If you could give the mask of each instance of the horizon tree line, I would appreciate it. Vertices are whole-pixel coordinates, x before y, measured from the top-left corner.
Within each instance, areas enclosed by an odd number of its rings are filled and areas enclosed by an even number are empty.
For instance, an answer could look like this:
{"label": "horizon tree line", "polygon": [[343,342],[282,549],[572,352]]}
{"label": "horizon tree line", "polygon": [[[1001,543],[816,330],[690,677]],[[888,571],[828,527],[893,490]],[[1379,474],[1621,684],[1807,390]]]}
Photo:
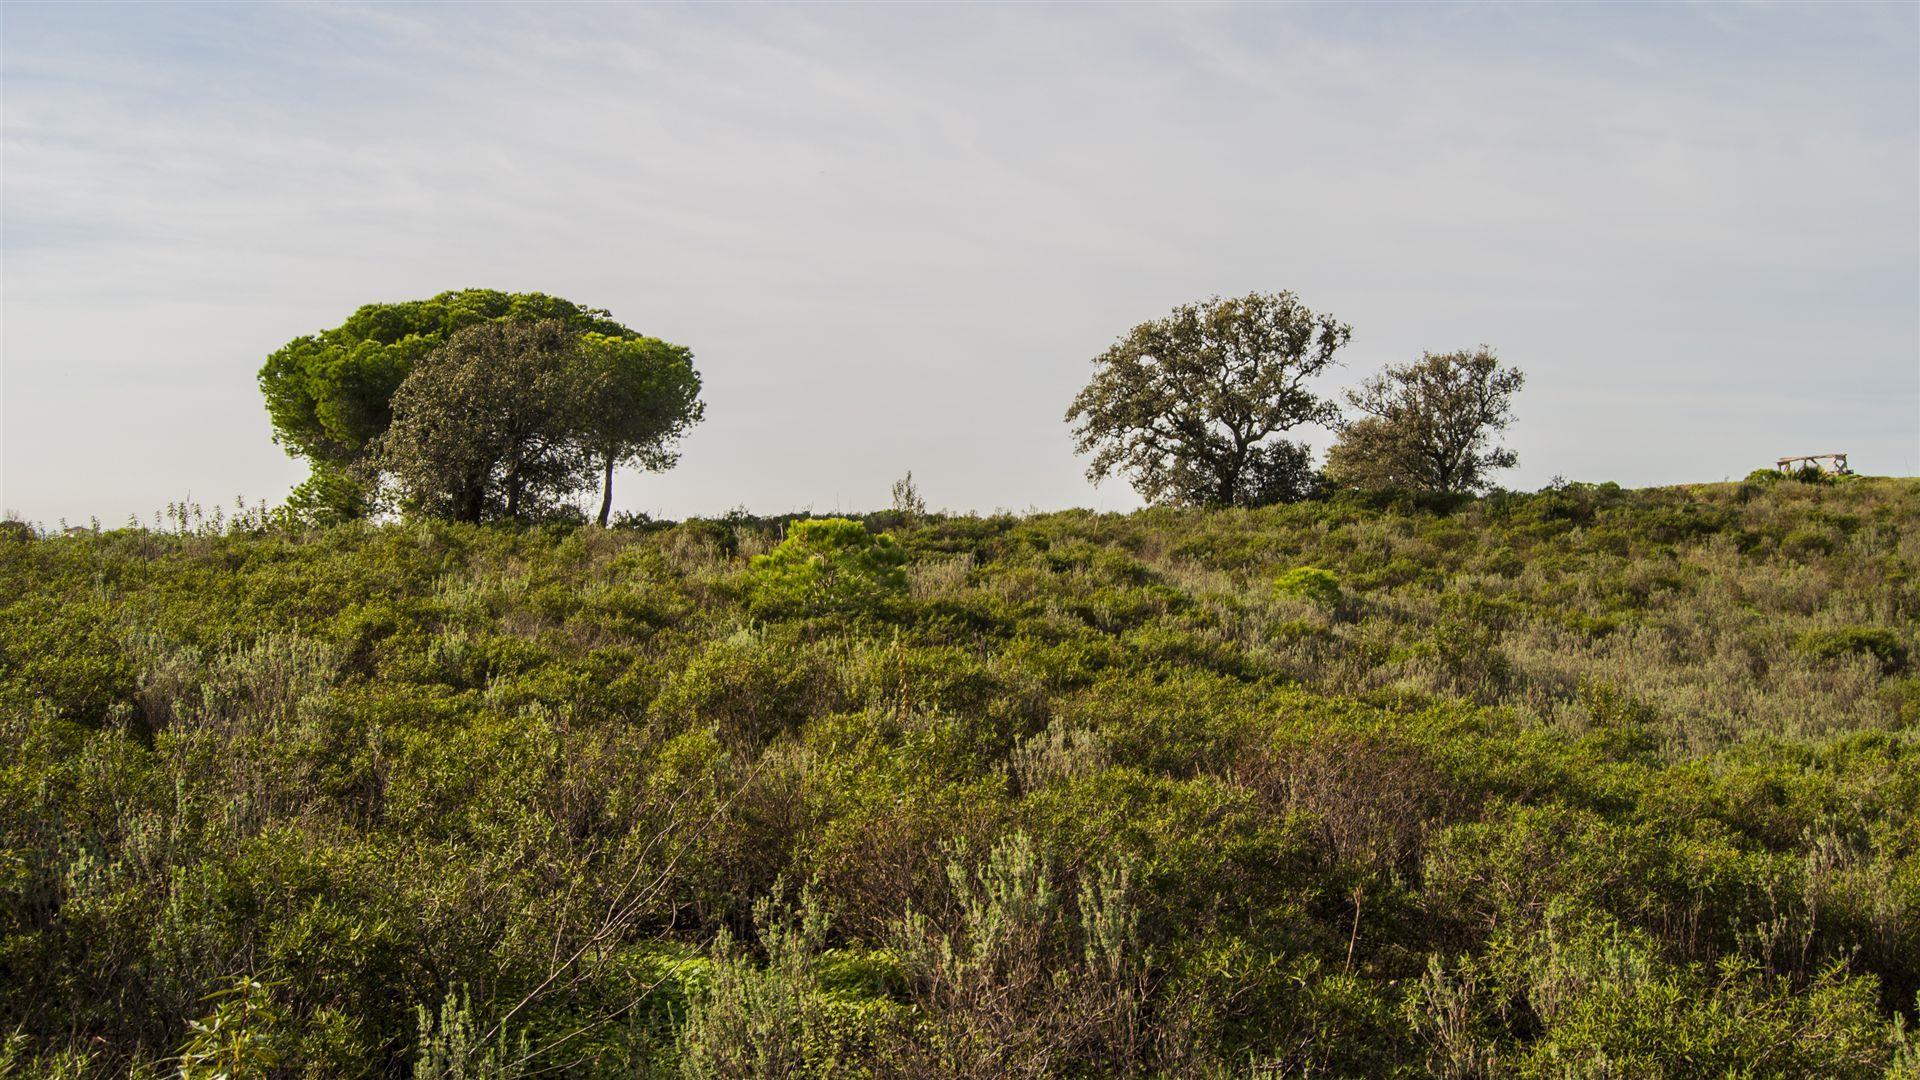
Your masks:
{"label": "horizon tree line", "polygon": [[[1095,374],[1067,411],[1078,453],[1093,455],[1087,476],[1096,483],[1119,474],[1152,504],[1251,506],[1297,501],[1332,487],[1460,495],[1487,491],[1493,471],[1517,464],[1516,453],[1491,443],[1513,420],[1511,400],[1524,384],[1523,372],[1500,364],[1491,347],[1425,355],[1411,364],[1389,366],[1342,397],[1360,416],[1348,420],[1339,405],[1309,390],[1307,384],[1338,363],[1336,353],[1351,341],[1351,327],[1307,307],[1290,291],[1181,304],[1165,317],[1139,324],[1094,360]],[[1327,426],[1337,433],[1323,471],[1314,470],[1312,449],[1285,436],[1305,424]]]}
{"label": "horizon tree line", "polygon": [[[414,302],[364,305],[339,327],[295,339],[269,356],[258,377],[279,445],[310,464],[311,476],[290,494],[288,509],[319,525],[389,511],[471,522],[549,517],[597,485],[600,526],[610,521],[614,472],[623,465],[659,472],[678,463],[678,442],[705,414],[690,350],[624,327],[605,311],[544,294],[465,289]],[[1517,455],[1493,442],[1512,422],[1511,398],[1525,385],[1522,371],[1501,365],[1490,347],[1434,354],[1387,368],[1341,396],[1357,417],[1309,388],[1351,340],[1352,327],[1307,307],[1290,291],[1181,304],[1165,317],[1140,323],[1094,360],[1095,374],[1066,411],[1077,452],[1093,456],[1087,474],[1095,483],[1120,475],[1151,504],[1248,507],[1304,499],[1338,487],[1459,495],[1487,491],[1493,472],[1517,464]],[[1310,447],[1287,436],[1304,425],[1330,426],[1337,435],[1320,470]]]}

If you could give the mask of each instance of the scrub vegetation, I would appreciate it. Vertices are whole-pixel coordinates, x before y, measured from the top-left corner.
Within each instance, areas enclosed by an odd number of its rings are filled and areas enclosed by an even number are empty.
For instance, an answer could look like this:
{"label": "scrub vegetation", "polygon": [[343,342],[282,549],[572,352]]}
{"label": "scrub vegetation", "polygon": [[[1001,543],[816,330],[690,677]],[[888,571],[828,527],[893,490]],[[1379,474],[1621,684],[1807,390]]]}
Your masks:
{"label": "scrub vegetation", "polygon": [[174,527],[0,539],[0,1076],[776,1076],[1915,1076],[1920,936],[1920,483],[1771,481],[1639,491],[1580,484],[1433,506],[1366,494],[1267,508],[957,517],[897,509],[856,521],[755,519],[509,527],[430,521],[304,529],[179,516]]}

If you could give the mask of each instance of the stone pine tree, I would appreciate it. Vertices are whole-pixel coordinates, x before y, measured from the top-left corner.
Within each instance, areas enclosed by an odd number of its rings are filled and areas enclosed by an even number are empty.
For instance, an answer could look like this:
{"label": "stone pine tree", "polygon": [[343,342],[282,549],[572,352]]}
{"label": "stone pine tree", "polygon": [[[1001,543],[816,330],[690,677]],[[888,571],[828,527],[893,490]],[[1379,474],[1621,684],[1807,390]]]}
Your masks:
{"label": "stone pine tree", "polygon": [[1523,372],[1501,365],[1491,349],[1483,345],[1478,350],[1424,355],[1419,361],[1401,366],[1392,366],[1346,395],[1347,403],[1361,415],[1342,424],[1337,441],[1329,450],[1325,473],[1332,482],[1355,488],[1461,494],[1483,491],[1491,485],[1490,473],[1517,465],[1517,454],[1492,442],[1512,424],[1512,397],[1525,385]]}
{"label": "stone pine tree", "polygon": [[1310,450],[1280,436],[1301,425],[1333,422],[1338,409],[1309,390],[1307,383],[1335,362],[1335,353],[1350,340],[1350,327],[1307,308],[1289,291],[1185,304],[1159,320],[1141,323],[1094,361],[1097,372],[1067,411],[1078,453],[1094,455],[1087,475],[1096,482],[1118,473],[1146,498],[1155,503],[1243,506],[1302,498],[1313,482]]}
{"label": "stone pine tree", "polygon": [[576,352],[578,387],[577,433],[584,447],[600,466],[602,490],[598,521],[604,528],[610,517],[614,471],[622,465],[652,470],[670,469],[679,458],[674,444],[702,417],[704,408],[698,397],[701,383],[688,349],[653,338],[586,334],[579,341]]}
{"label": "stone pine tree", "polygon": [[375,441],[371,461],[393,487],[398,505],[406,512],[470,522],[532,516],[588,485],[594,468],[585,446],[575,433],[581,403],[576,358],[577,339],[560,319],[531,322],[481,323],[454,333],[444,346],[419,361],[393,396],[391,424]]}
{"label": "stone pine tree", "polygon": [[544,294],[468,289],[442,293],[426,300],[364,305],[338,327],[293,339],[268,357],[257,376],[278,444],[309,463],[311,474],[290,496],[289,508],[319,524],[364,515],[373,508],[374,479],[369,449],[391,422],[394,395],[417,364],[461,329],[483,323],[558,320],[575,333],[631,338],[639,335],[611,319],[609,313]]}

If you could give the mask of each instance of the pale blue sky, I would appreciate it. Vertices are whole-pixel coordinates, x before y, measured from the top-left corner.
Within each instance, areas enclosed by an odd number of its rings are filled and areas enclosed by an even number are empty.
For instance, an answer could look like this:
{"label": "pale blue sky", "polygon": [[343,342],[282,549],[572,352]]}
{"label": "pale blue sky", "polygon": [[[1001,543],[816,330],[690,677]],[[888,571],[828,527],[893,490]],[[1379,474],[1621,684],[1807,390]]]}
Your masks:
{"label": "pale blue sky", "polygon": [[561,294],[695,349],[710,409],[674,473],[622,478],[617,505],[662,514],[875,508],[910,467],[933,505],[962,509],[1135,505],[1123,483],[1088,486],[1060,417],[1098,352],[1133,324],[1210,294],[1289,289],[1356,329],[1332,389],[1429,350],[1489,344],[1528,372],[1508,484],[1532,489],[1554,475],[1639,485],[1736,477],[1785,453],[1848,450],[1864,472],[1920,473],[1920,18],[1915,4],[1787,6],[633,6],[9,5],[0,8],[0,423],[0,505],[36,520],[143,517],[173,499],[279,498],[304,470],[272,444],[253,378],[263,356],[289,338],[339,323],[357,304],[477,286]]}

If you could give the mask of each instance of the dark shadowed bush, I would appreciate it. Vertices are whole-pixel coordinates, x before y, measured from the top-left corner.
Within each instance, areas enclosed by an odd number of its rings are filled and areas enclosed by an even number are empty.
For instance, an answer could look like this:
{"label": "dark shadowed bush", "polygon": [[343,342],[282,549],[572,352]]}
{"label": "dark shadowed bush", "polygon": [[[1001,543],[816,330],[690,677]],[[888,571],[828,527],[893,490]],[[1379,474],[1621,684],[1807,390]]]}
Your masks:
{"label": "dark shadowed bush", "polygon": [[1825,660],[1830,660],[1856,656],[1865,656],[1876,660],[1885,671],[1892,672],[1904,667],[1908,658],[1908,650],[1891,629],[1880,627],[1865,627],[1855,626],[1831,630],[1813,630],[1802,634],[1795,643],[1796,649],[1806,655]]}

